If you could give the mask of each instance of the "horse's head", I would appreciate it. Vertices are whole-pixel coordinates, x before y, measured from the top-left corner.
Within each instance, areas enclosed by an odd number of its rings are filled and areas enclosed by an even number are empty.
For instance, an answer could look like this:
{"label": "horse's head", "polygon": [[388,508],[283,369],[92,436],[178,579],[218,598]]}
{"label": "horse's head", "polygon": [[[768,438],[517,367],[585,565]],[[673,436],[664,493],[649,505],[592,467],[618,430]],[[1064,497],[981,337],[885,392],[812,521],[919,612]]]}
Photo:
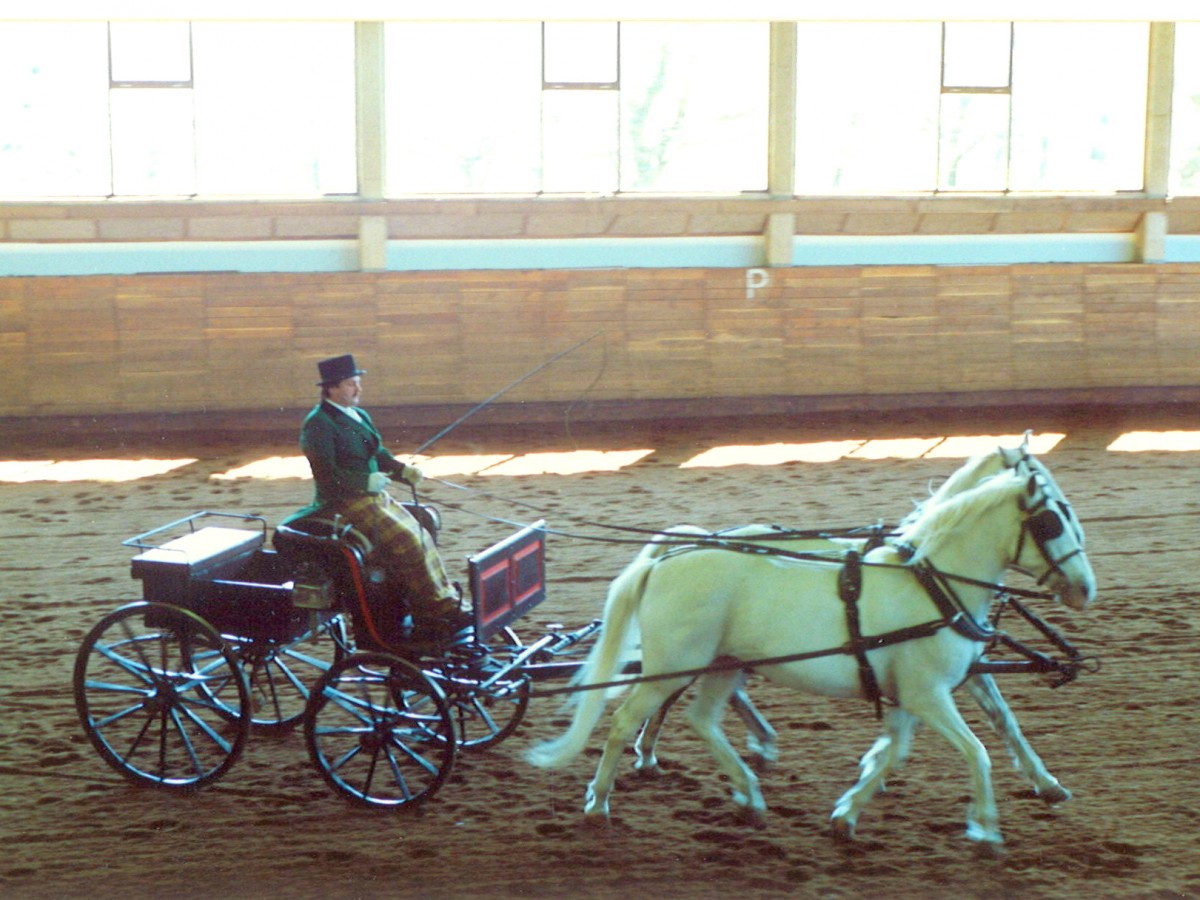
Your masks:
{"label": "horse's head", "polygon": [[1074,609],[1083,609],[1094,600],[1096,589],[1095,577],[1085,551],[1085,539],[1083,529],[1072,508],[1045,466],[1027,453],[1023,453],[1013,468],[1025,485],[1019,499],[1022,515],[1020,535],[1014,557],[1014,567],[1031,574],[1057,594],[1063,602]]}
{"label": "horse's head", "polygon": [[[923,512],[978,487],[996,475],[1008,470],[1018,473],[1028,485],[1031,477],[1042,490],[1036,498],[1022,499],[1022,508],[1034,512],[1022,527],[1022,536],[1015,565],[1018,569],[1031,570],[1054,560],[1078,557],[1084,566],[1074,565],[1072,574],[1079,576],[1080,589],[1070,589],[1052,564],[1042,577],[1042,583],[1049,583],[1071,608],[1084,608],[1094,596],[1094,578],[1083,553],[1084,539],[1083,529],[1061,489],[1046,466],[1028,451],[1030,432],[1026,432],[1025,441],[1017,448],[1000,448],[968,460],[899,523],[899,532],[902,538]],[[1049,555],[1022,563],[1019,558],[1027,550],[1040,549],[1037,533],[1042,534]],[[1043,506],[1051,510],[1048,516],[1036,516]],[[1062,533],[1052,537],[1047,536],[1058,530],[1055,520],[1060,523]],[[1065,544],[1074,541],[1079,552]]]}
{"label": "horse's head", "polygon": [[1095,578],[1085,552],[1083,530],[1069,503],[1047,468],[1023,447],[1016,450],[1002,450],[970,460],[937,492],[900,526],[899,539],[914,548],[916,559],[942,553],[947,541],[954,543],[958,534],[978,527],[975,517],[997,507],[1012,511],[1008,526],[1016,538],[1004,552],[1007,567],[1023,572],[1049,588],[1070,607],[1082,610],[1095,596]]}

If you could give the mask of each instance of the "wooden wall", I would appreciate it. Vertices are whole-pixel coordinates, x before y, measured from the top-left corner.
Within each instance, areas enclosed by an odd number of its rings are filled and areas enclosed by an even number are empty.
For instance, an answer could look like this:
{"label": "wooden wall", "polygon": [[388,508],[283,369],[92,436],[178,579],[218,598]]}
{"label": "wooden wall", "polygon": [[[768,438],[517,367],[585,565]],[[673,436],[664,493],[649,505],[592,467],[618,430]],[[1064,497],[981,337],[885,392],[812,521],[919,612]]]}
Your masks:
{"label": "wooden wall", "polygon": [[302,201],[207,201],[203,200],[39,201],[0,203],[0,242],[66,243],[87,242],[356,239],[362,217],[384,217],[390,239],[423,238],[468,239],[761,235],[771,214],[795,216],[795,234],[844,236],[994,234],[1073,234],[1134,233],[1147,213],[1168,215],[1170,234],[1200,234],[1200,197],[1152,198],[1135,194],[1113,196],[1018,196],[1014,195],[790,198],[779,199],[756,195],[739,198],[683,198],[622,196],[614,198],[467,198],[370,201],[348,198]]}
{"label": "wooden wall", "polygon": [[368,370],[368,406],[475,403],[572,343],[601,330],[604,334],[510,398],[526,402],[591,400],[796,397],[893,396],[899,394],[1200,386],[1200,265],[1124,265],[772,268],[769,283],[748,294],[745,269],[646,269],[258,275],[203,274],[0,279],[0,363],[11,387],[0,396],[0,417],[300,408],[312,403],[317,359],[349,350]]}

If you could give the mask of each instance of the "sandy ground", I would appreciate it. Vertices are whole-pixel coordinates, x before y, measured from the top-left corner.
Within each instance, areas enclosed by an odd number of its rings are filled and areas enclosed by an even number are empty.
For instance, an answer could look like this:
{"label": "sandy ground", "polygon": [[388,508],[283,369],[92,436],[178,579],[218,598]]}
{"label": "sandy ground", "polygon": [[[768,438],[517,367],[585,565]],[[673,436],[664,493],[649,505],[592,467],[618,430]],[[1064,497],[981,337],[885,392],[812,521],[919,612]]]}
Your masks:
{"label": "sandy ground", "polygon": [[[486,754],[460,758],[451,781],[418,815],[366,813],[330,792],[307,759],[301,734],[253,738],[239,763],[217,784],[187,797],[131,786],[96,756],[81,730],[72,701],[71,668],[83,635],[104,613],[139,595],[121,539],[201,509],[262,514],[273,522],[308,500],[310,484],[296,480],[219,481],[209,477],[263,456],[294,454],[293,435],[100,435],[64,442],[61,435],[6,435],[8,458],[195,456],[199,462],[164,475],[114,485],[94,482],[0,484],[1,642],[0,891],[11,898],[492,897],[818,897],[1091,898],[1200,896],[1200,798],[1195,757],[1200,721],[1196,696],[1195,527],[1200,510],[1193,453],[1113,453],[1105,449],[1124,430],[1194,428],[1186,410],[1076,409],[920,412],[789,421],[767,419],[518,429],[473,422],[440,442],[436,454],[653,447],[654,455],[616,473],[453,479],[474,493],[431,484],[424,498],[444,508],[443,548],[451,569],[461,576],[464,557],[511,530],[476,514],[525,520],[543,516],[557,529],[583,532],[588,521],[656,528],[687,521],[713,527],[764,521],[811,529],[893,521],[959,464],[947,459],[866,460],[704,469],[678,467],[702,449],[725,444],[1062,431],[1067,439],[1043,457],[1082,517],[1101,592],[1088,613],[1038,608],[1084,652],[1103,657],[1103,670],[1055,691],[1033,674],[1002,675],[1001,686],[1034,746],[1075,798],[1051,807],[1031,795],[967,696],[960,698],[969,721],[990,749],[1008,856],[998,861],[979,861],[962,835],[968,777],[962,760],[937,737],[922,731],[909,764],[863,815],[855,844],[832,842],[826,823],[835,800],[857,775],[857,762],[878,731],[869,704],[804,697],[752,680],[752,696],[780,733],[780,761],[762,780],[769,811],[764,829],[739,822],[713,763],[679,716],[669,721],[661,753],[666,775],[653,781],[623,774],[614,797],[611,829],[580,828],[583,793],[599,745],[561,773],[533,770],[521,757],[529,743],[558,733],[566,722],[558,698],[536,698],[518,733]],[[599,614],[607,582],[633,555],[629,546],[552,536],[549,548],[550,599],[522,625],[527,638],[552,620],[580,625]],[[420,441],[404,433],[389,435],[397,451]],[[730,716],[729,729],[740,746],[742,729]]]}

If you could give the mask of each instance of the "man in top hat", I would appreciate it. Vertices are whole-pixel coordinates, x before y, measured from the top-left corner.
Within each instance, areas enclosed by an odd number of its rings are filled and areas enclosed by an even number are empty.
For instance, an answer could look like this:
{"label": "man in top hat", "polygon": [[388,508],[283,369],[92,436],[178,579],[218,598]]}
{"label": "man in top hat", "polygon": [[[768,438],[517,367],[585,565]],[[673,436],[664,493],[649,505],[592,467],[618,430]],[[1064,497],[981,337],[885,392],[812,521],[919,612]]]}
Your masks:
{"label": "man in top hat", "polygon": [[460,592],[449,579],[433,540],[404,506],[389,497],[386,490],[391,475],[415,487],[423,479],[420,469],[397,460],[387,449],[369,414],[361,407],[363,370],[358,368],[352,355],[347,354],[318,362],[322,400],[305,416],[299,442],[312,470],[315,486],[315,502],[289,519],[294,520],[318,512],[324,516],[339,516],[363,533],[374,544],[369,559],[384,568],[391,595],[402,602],[414,618],[414,637],[434,640],[448,638],[470,624],[471,618],[459,608]]}

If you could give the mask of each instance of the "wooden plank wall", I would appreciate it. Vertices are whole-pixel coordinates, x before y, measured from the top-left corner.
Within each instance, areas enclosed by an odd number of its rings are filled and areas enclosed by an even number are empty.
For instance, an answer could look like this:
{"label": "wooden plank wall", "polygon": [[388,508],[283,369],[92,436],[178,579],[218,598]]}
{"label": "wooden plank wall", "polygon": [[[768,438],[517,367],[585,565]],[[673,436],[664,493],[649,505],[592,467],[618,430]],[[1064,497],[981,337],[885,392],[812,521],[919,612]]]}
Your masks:
{"label": "wooden plank wall", "polygon": [[1200,386],[1200,265],[1127,265],[988,267],[866,267],[769,269],[770,284],[749,291],[746,270],[614,270],[252,275],[208,274],[0,279],[0,367],[21,385],[0,395],[0,417],[299,408],[312,402],[317,359],[350,350],[370,372],[368,402],[374,405],[474,404],[555,353],[598,331],[604,333],[545,377],[533,379],[509,399],[527,402],[592,400],[792,397]]}
{"label": "wooden plank wall", "polygon": [[791,214],[798,235],[960,235],[1133,234],[1147,213],[1167,214],[1170,235],[1200,234],[1200,197],[1152,198],[1133,194],[1113,196],[1025,196],[1021,195],[769,198],[764,196],[697,198],[639,197],[436,198],[366,201],[348,197],[301,201],[255,200],[205,200],[37,201],[0,203],[0,242],[63,243],[234,241],[321,239],[358,239],[361,217],[384,217],[390,239],[481,239],[526,238],[762,236],[769,215]]}

